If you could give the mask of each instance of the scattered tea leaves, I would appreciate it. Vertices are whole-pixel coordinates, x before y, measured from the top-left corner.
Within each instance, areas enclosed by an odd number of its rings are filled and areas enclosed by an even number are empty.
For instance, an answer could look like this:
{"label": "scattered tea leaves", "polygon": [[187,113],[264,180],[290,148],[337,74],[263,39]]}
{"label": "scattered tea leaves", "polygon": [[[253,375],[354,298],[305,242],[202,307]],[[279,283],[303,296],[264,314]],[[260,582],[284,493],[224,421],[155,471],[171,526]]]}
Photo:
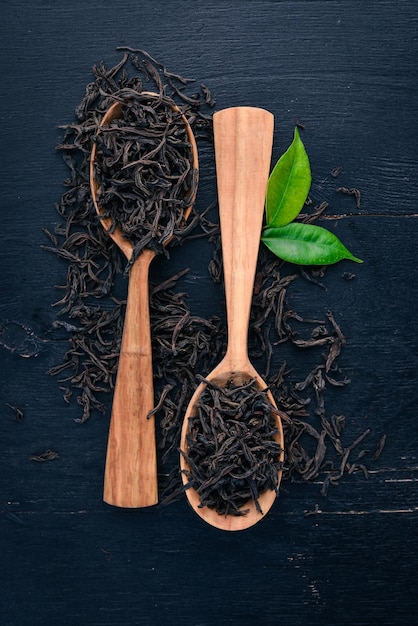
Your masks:
{"label": "scattered tea leaves", "polygon": [[42,463],[43,462],[52,461],[58,458],[59,458],[59,456],[58,452],[49,449],[44,452],[39,454],[35,454],[30,456],[30,460]]}
{"label": "scattered tea leaves", "polygon": [[339,187],[336,192],[340,192],[344,194],[349,195],[354,197],[356,201],[356,208],[360,209],[361,203],[361,193],[359,189],[355,188]]}
{"label": "scattered tea leaves", "polygon": [[24,418],[24,414],[23,410],[19,407],[8,403],[6,403],[6,407],[7,405],[13,412],[15,421],[20,422],[22,422]]}

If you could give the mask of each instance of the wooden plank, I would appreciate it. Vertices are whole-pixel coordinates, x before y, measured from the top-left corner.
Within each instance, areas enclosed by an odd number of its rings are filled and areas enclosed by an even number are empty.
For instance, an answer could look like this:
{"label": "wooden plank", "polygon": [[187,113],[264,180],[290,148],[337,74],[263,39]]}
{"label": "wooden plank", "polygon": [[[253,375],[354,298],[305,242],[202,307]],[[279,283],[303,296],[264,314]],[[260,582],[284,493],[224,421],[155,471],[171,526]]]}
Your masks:
{"label": "wooden plank", "polygon": [[[1,616],[5,626],[56,624],[170,626],[184,621],[197,626],[247,624],[346,624],[394,626],[414,622],[418,606],[413,582],[417,566],[417,478],[416,361],[418,348],[415,326],[418,273],[416,262],[418,176],[416,164],[418,86],[416,72],[418,15],[415,0],[358,3],[351,0],[194,1],[193,6],[183,0],[126,2],[116,8],[74,1],[70,4],[23,0],[4,7],[0,43],[4,96],[0,102],[2,126],[2,167],[0,273],[0,480]],[[67,171],[55,148],[64,133],[56,126],[68,123],[91,78],[91,67],[103,58],[108,66],[120,59],[117,44],[143,47],[175,71],[209,85],[220,108],[247,104],[268,108],[275,116],[274,161],[290,144],[296,119],[306,127],[300,131],[311,161],[313,177],[311,195],[315,206],[325,201],[329,205],[319,224],[335,232],[364,263],[360,266],[345,262],[328,269],[320,287],[300,277],[288,289],[288,304],[306,317],[324,317],[330,309],[348,340],[338,361],[351,384],[327,391],[327,412],[346,415],[345,440],[349,446],[368,427],[371,431],[359,449],[372,448],[382,435],[388,435],[381,458],[371,465],[368,480],[361,472],[345,476],[322,497],[323,471],[312,484],[284,483],[280,497],[265,520],[246,533],[224,534],[199,521],[184,499],[168,507],[137,511],[118,510],[102,503],[102,484],[109,415],[96,414],[83,425],[76,423],[81,407],[64,403],[58,382],[46,372],[62,358],[66,347],[51,304],[62,295],[54,286],[65,282],[66,263],[40,249],[47,241],[41,229],[59,222],[53,207],[61,195]],[[195,312],[223,315],[223,295],[206,272],[213,248],[198,240],[173,251],[169,264],[158,259],[150,272],[154,283],[188,267],[181,283]],[[286,360],[293,381],[301,380],[319,356],[282,343],[274,353],[273,369]],[[216,189],[212,146],[202,149],[199,208],[205,208],[215,199]],[[353,197],[336,190],[341,186],[361,191],[360,207]],[[30,459],[51,449],[59,457],[43,462]],[[336,179],[330,174],[337,165],[344,168]],[[22,421],[10,405],[23,409]],[[167,468],[159,466],[161,482]],[[314,410],[309,419],[318,427]],[[110,409],[111,397],[102,400]]]}

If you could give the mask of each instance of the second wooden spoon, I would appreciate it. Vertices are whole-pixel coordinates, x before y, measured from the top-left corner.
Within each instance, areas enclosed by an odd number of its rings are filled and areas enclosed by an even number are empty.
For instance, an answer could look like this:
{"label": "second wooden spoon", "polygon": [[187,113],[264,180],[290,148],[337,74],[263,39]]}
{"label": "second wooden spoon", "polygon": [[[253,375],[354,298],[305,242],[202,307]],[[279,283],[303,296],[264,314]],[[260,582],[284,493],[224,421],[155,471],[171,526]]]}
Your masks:
{"label": "second wooden spoon", "polygon": [[[130,270],[127,301],[123,332],[108,440],[105,470],[103,500],[109,504],[120,507],[131,508],[147,507],[158,503],[157,465],[154,416],[147,417],[154,406],[154,399],[148,282],[149,266],[156,253],[149,249],[144,249],[132,265]],[[129,261],[133,254],[133,246],[119,227],[111,229],[112,218],[102,217],[101,223]],[[90,183],[93,200],[97,213],[102,214],[98,199],[99,186],[95,176],[94,165],[97,147],[93,145],[90,166]],[[196,177],[198,169],[198,158],[196,142],[191,128],[183,114],[182,116],[191,148],[190,158]],[[122,105],[118,102],[109,108],[100,125],[104,126],[122,116]],[[149,93],[150,98],[160,98],[157,94]],[[185,220],[190,212],[190,207],[185,213]],[[173,109],[178,110],[173,104]]]}
{"label": "second wooden spoon", "polygon": [[[228,343],[225,357],[206,378],[223,387],[229,380],[238,385],[250,379],[256,379],[258,386],[263,389],[267,386],[248,359],[247,338],[253,287],[262,226],[265,198],[271,158],[274,119],[272,114],[262,109],[250,107],[236,107],[217,112],[213,116],[216,166],[227,314]],[[270,509],[276,497],[275,490],[267,490],[259,495],[260,512],[252,500],[242,508],[250,510],[245,516],[220,515],[213,509],[200,505],[200,496],[193,487],[188,486],[186,493],[189,502],[196,513],[212,526],[229,531],[244,529],[258,522]],[[197,389],[190,402],[184,420],[181,438],[181,449],[187,454],[187,437],[189,417],[194,415],[196,404],[205,387],[203,382]],[[187,487],[189,480],[190,468],[185,457],[181,454],[180,461],[183,482]],[[280,416],[275,414],[277,429],[276,440],[283,450],[283,433]],[[270,392],[269,399],[274,406],[273,398]],[[282,476],[279,470],[278,483]]]}

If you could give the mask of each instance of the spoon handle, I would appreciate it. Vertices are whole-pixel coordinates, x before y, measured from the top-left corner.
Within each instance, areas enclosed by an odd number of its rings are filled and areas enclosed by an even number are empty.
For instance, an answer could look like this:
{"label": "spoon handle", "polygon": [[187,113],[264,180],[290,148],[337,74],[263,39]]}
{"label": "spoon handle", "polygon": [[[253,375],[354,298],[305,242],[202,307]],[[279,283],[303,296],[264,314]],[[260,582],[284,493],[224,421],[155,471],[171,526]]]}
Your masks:
{"label": "spoon handle", "polygon": [[265,202],[266,191],[271,161],[274,123],[274,118],[271,113],[263,109],[251,107],[235,107],[219,111],[213,115],[216,168],[226,299],[228,335],[228,346],[225,358],[232,372],[248,362],[247,339],[252,296]]}
{"label": "spoon handle", "polygon": [[123,334],[112,411],[108,442],[104,481],[104,501],[115,506],[127,508],[136,508],[154,505],[158,500],[157,469],[154,417],[146,417],[154,405],[151,339],[149,308],[148,281],[149,266],[154,255],[152,251],[144,250],[133,265],[130,271],[129,286]]}

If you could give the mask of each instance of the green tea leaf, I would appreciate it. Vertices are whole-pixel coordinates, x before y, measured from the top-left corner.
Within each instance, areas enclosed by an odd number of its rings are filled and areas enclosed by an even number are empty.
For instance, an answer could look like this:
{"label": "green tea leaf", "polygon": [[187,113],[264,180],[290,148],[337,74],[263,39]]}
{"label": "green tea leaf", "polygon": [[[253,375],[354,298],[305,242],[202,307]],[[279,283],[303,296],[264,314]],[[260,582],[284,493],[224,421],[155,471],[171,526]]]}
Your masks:
{"label": "green tea leaf", "polygon": [[284,226],[272,228],[268,227],[264,230],[261,238],[263,242],[275,255],[288,262],[303,265],[327,265],[335,263],[343,259],[348,259],[359,263],[363,261],[354,256],[350,252],[332,232],[318,226],[296,222]]}
{"label": "green tea leaf", "polygon": [[279,227],[290,223],[301,211],[308,195],[311,184],[311,174],[309,160],[297,128],[295,128],[293,142],[278,161],[270,175],[267,188],[266,199],[266,221],[268,227]]}

